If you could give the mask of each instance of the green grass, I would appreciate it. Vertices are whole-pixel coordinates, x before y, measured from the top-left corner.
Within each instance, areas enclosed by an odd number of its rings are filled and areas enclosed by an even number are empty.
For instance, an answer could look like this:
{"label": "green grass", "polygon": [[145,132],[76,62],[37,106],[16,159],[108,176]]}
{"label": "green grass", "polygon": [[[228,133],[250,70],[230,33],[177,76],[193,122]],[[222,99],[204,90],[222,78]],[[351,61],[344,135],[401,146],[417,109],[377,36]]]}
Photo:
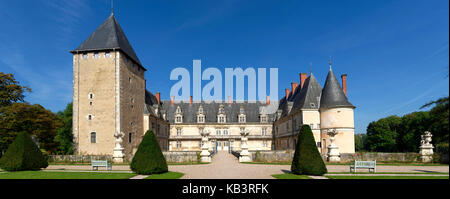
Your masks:
{"label": "green grass", "polygon": [[[79,166],[89,166],[92,164],[90,163],[78,163],[60,162],[56,163],[52,162],[53,163],[49,163],[49,165],[62,165]],[[208,164],[210,163],[204,162],[185,162],[181,163],[169,162],[166,164],[171,165],[193,165],[204,164]],[[113,163],[113,166],[128,166],[131,164],[129,163]]]}
{"label": "green grass", "polygon": [[167,173],[159,174],[155,174],[151,175],[144,179],[177,179],[183,176],[184,174],[185,173],[175,172],[165,172]]}
{"label": "green grass", "polygon": [[[381,162],[377,162],[377,166],[449,166],[448,164],[430,163],[393,163]],[[259,164],[278,165],[291,165],[291,162],[243,162],[241,163],[248,164]],[[353,165],[353,162],[347,162],[345,163],[324,163],[327,165]]]}
{"label": "green grass", "polygon": [[282,179],[311,179],[311,178],[305,175],[301,175],[289,174],[275,174],[271,176],[275,177],[273,178]]}
{"label": "green grass", "polygon": [[16,172],[4,172],[0,173],[0,179],[128,179],[137,175],[132,173],[123,173],[89,172],[64,172],[42,171],[18,171]]}
{"label": "green grass", "polygon": [[385,176],[379,175],[381,176],[326,176],[327,178],[334,179],[449,179],[449,176]]}

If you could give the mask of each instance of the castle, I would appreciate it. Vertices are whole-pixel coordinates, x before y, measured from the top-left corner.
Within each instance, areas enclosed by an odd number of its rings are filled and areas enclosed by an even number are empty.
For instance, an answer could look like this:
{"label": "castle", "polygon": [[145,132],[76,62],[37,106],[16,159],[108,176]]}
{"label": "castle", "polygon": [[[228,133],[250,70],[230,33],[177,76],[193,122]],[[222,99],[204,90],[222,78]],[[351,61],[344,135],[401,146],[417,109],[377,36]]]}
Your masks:
{"label": "castle", "polygon": [[113,155],[118,162],[130,160],[147,130],[153,130],[163,151],[200,151],[202,145],[201,132],[206,131],[210,132],[210,150],[227,150],[240,151],[241,131],[249,132],[247,144],[250,151],[294,149],[299,128],[303,123],[311,126],[320,153],[326,154],[329,141],[329,131],[333,129],[336,133],[336,144],[342,153],[354,153],[354,128],[353,111],[355,107],[347,100],[346,75],[342,76],[343,86],[341,86],[330,68],[323,90],[312,73],[308,76],[304,73],[300,73],[300,84],[292,83],[292,91],[286,88],[286,96],[279,100],[277,112],[269,112],[267,108],[270,104],[269,99],[265,102],[237,102],[230,99],[226,102],[191,101],[175,101],[173,97],[168,101],[162,101],[159,92],[155,95],[146,90],[146,81],[144,75],[146,69],[141,63],[113,14],[111,14],[79,47],[71,51],[73,55],[73,131],[75,148],[78,154],[99,155]]}

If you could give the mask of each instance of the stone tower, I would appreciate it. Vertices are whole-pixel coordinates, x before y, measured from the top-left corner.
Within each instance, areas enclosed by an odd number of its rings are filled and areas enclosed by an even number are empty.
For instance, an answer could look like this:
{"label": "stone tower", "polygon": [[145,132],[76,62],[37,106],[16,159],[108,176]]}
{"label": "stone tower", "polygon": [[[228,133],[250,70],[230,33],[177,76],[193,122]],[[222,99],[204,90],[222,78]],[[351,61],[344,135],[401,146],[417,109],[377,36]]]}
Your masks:
{"label": "stone tower", "polygon": [[[73,57],[73,127],[74,141],[77,154],[108,155],[112,155],[117,144],[121,145],[122,151],[126,158],[134,153],[143,135],[143,118],[145,102],[145,81],[144,74],[145,70],[113,14],[111,14],[78,48],[72,51]],[[115,135],[122,134],[121,138],[116,138]]]}
{"label": "stone tower", "polygon": [[346,94],[346,79],[343,78],[344,89],[342,89],[331,68],[331,62],[330,67],[322,93],[320,100],[320,119],[321,129],[322,149],[322,153],[325,154],[328,152],[327,146],[328,147],[331,141],[327,132],[332,131],[336,132],[334,144],[339,148],[340,153],[355,153],[354,138],[354,107],[348,100]]}

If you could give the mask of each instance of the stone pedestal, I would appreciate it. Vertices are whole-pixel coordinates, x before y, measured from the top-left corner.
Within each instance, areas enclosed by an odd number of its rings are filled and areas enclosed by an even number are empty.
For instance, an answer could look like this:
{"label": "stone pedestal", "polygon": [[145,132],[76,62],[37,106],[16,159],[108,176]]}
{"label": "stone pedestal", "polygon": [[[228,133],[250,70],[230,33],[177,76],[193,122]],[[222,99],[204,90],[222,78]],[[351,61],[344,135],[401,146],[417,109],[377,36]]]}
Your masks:
{"label": "stone pedestal", "polygon": [[339,147],[335,145],[334,140],[335,142],[335,136],[337,133],[335,129],[331,129],[333,130],[328,130],[327,134],[329,135],[330,139],[330,145],[326,148],[328,148],[327,158],[328,162],[339,162],[340,160],[340,156]]}
{"label": "stone pedestal", "polygon": [[209,144],[208,140],[209,132],[207,131],[203,131],[201,132],[202,140],[202,152],[200,154],[201,158],[200,161],[203,162],[211,162],[211,159],[209,149]]}
{"label": "stone pedestal", "polygon": [[431,144],[432,138],[431,140],[432,134],[428,131],[427,131],[422,135],[421,136],[421,144],[419,153],[421,162],[432,162],[433,158],[433,145]]}
{"label": "stone pedestal", "polygon": [[116,132],[114,135],[115,139],[115,147],[113,151],[113,162],[118,163],[123,163],[124,161],[124,149],[121,145],[123,140],[122,138],[124,134],[121,131],[120,133]]}
{"label": "stone pedestal", "polygon": [[249,133],[248,131],[242,131],[241,134],[241,150],[239,160],[239,162],[251,162],[250,152],[249,154],[248,150],[247,142],[248,138],[247,137]]}

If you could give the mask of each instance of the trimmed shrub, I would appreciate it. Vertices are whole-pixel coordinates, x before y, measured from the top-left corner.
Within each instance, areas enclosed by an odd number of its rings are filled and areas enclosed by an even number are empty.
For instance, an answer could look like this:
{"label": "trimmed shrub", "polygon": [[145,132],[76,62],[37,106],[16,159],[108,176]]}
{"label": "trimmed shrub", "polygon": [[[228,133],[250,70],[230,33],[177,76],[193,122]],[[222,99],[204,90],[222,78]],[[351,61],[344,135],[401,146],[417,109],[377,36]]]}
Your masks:
{"label": "trimmed shrub", "polygon": [[291,166],[291,172],[295,174],[302,175],[322,175],[327,173],[327,169],[319,152],[316,145],[313,135],[312,131],[308,125],[303,125],[299,133],[296,148]]}
{"label": "trimmed shrub", "polygon": [[164,173],[168,171],[168,167],[164,156],[162,152],[155,136],[151,130],[147,131],[134,156],[130,165],[131,170],[138,174],[148,175],[153,174],[157,174]]}
{"label": "trimmed shrub", "polygon": [[7,171],[14,171],[35,170],[39,170],[42,168],[46,168],[48,165],[47,159],[33,141],[29,134],[25,132],[22,132],[17,135],[15,139],[9,146],[6,152],[0,160],[0,168]]}

